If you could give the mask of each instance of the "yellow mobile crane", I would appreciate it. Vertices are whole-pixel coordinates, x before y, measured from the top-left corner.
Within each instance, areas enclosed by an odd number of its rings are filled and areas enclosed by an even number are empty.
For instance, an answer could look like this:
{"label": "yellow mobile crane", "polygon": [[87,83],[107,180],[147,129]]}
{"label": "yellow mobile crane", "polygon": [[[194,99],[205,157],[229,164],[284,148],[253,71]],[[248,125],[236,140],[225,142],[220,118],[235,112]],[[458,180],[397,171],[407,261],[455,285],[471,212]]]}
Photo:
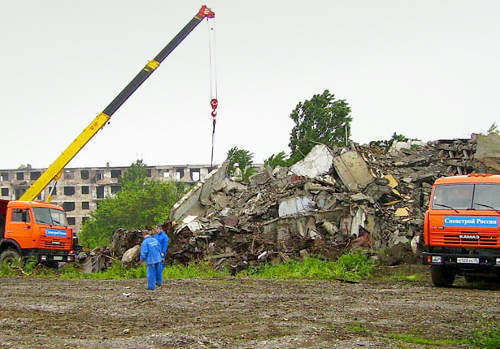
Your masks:
{"label": "yellow mobile crane", "polygon": [[[158,67],[163,61],[185,38],[204,18],[214,18],[215,13],[204,4],[199,11],[188,23],[160,52],[156,57],[148,62],[145,66],[105,109],[99,114],[95,118],[75,139],[62,153],[26,191],[19,199],[19,201],[32,201],[44,190],[51,181],[58,180],[63,169],[90,140],[108,121],[111,117],[120,107],[138,88]],[[213,110],[211,115],[215,118],[217,104],[217,100],[213,98],[211,103]],[[48,201],[52,198],[49,194]]]}
{"label": "yellow mobile crane", "polygon": [[[74,261],[74,251],[77,246],[77,242],[72,229],[67,223],[66,215],[61,207],[40,201],[33,201],[53,180],[57,182],[63,169],[103,126],[119,108],[158,67],[162,62],[204,18],[214,18],[215,12],[203,5],[200,10],[176,36],[164,47],[156,57],[148,62],[145,66],[102,112],[90,123],[32,185],[27,190],[17,201],[5,200],[0,200],[0,263],[7,262],[9,263],[24,256],[33,256],[39,261],[53,264],[62,261],[69,262]],[[211,102],[214,131],[217,103],[216,95],[212,95]],[[50,203],[52,191],[47,198]]]}

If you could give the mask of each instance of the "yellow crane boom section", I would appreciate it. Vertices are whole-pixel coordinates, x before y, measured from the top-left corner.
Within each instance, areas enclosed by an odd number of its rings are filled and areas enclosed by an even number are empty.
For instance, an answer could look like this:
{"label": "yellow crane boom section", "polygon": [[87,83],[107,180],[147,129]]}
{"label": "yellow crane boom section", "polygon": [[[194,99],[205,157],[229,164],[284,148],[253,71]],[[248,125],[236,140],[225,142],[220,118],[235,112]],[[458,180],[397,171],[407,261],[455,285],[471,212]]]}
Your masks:
{"label": "yellow crane boom section", "polygon": [[64,168],[77,154],[107,122],[111,117],[104,113],[100,113],[74,140],[61,154],[47,169],[28,189],[19,199],[21,201],[33,201],[44,189]]}

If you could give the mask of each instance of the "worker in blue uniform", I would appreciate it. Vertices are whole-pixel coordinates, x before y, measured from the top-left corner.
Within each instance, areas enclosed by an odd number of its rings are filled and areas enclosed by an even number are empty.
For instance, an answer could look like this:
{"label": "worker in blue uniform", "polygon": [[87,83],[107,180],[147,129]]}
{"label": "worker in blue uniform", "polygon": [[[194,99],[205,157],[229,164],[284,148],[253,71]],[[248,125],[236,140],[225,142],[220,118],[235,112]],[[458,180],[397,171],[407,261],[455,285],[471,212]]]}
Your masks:
{"label": "worker in blue uniform", "polygon": [[154,237],[156,238],[160,245],[160,250],[162,259],[161,266],[161,267],[162,272],[165,266],[165,258],[169,243],[169,239],[168,235],[164,232],[161,225],[157,225],[155,228],[156,233]]}
{"label": "worker in blue uniform", "polygon": [[162,261],[160,247],[158,240],[151,236],[149,232],[145,232],[144,236],[144,240],[141,245],[140,260],[145,262],[147,266],[147,270],[148,290],[155,290],[155,285],[161,287],[162,285],[162,270],[161,265]]}

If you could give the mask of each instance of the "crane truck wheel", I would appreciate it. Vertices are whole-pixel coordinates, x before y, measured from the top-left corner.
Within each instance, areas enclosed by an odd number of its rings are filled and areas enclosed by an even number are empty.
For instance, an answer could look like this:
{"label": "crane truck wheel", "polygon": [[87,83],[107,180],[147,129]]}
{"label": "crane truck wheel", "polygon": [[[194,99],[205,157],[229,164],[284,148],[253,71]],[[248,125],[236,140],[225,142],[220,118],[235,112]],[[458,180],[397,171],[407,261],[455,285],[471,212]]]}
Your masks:
{"label": "crane truck wheel", "polygon": [[14,264],[19,264],[21,261],[21,256],[16,250],[9,248],[5,250],[0,254],[0,265],[6,264],[9,266],[16,265]]}
{"label": "crane truck wheel", "polygon": [[453,283],[455,278],[455,274],[448,269],[443,266],[437,266],[433,265],[432,267],[431,265],[431,276],[434,286],[441,287],[448,287],[452,286]]}

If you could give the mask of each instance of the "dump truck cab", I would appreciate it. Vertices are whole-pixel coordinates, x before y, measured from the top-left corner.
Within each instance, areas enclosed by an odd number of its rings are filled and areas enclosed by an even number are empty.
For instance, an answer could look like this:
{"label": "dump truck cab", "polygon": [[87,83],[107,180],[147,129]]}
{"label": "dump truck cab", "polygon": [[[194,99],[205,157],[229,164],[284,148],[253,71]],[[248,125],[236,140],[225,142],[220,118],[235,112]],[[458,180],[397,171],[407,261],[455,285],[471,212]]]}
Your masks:
{"label": "dump truck cab", "polygon": [[66,262],[74,261],[74,247],[76,243],[73,236],[73,231],[68,225],[64,210],[60,206],[38,201],[18,201],[0,200],[0,262],[10,262],[21,257],[33,256],[37,261],[52,263],[62,261]]}
{"label": "dump truck cab", "polygon": [[433,283],[437,286],[451,286],[456,275],[464,275],[469,282],[481,276],[500,276],[500,175],[482,174],[470,174],[466,176],[444,177],[436,180],[433,186],[428,209],[425,214],[424,227],[424,242],[423,263],[430,265]]}

